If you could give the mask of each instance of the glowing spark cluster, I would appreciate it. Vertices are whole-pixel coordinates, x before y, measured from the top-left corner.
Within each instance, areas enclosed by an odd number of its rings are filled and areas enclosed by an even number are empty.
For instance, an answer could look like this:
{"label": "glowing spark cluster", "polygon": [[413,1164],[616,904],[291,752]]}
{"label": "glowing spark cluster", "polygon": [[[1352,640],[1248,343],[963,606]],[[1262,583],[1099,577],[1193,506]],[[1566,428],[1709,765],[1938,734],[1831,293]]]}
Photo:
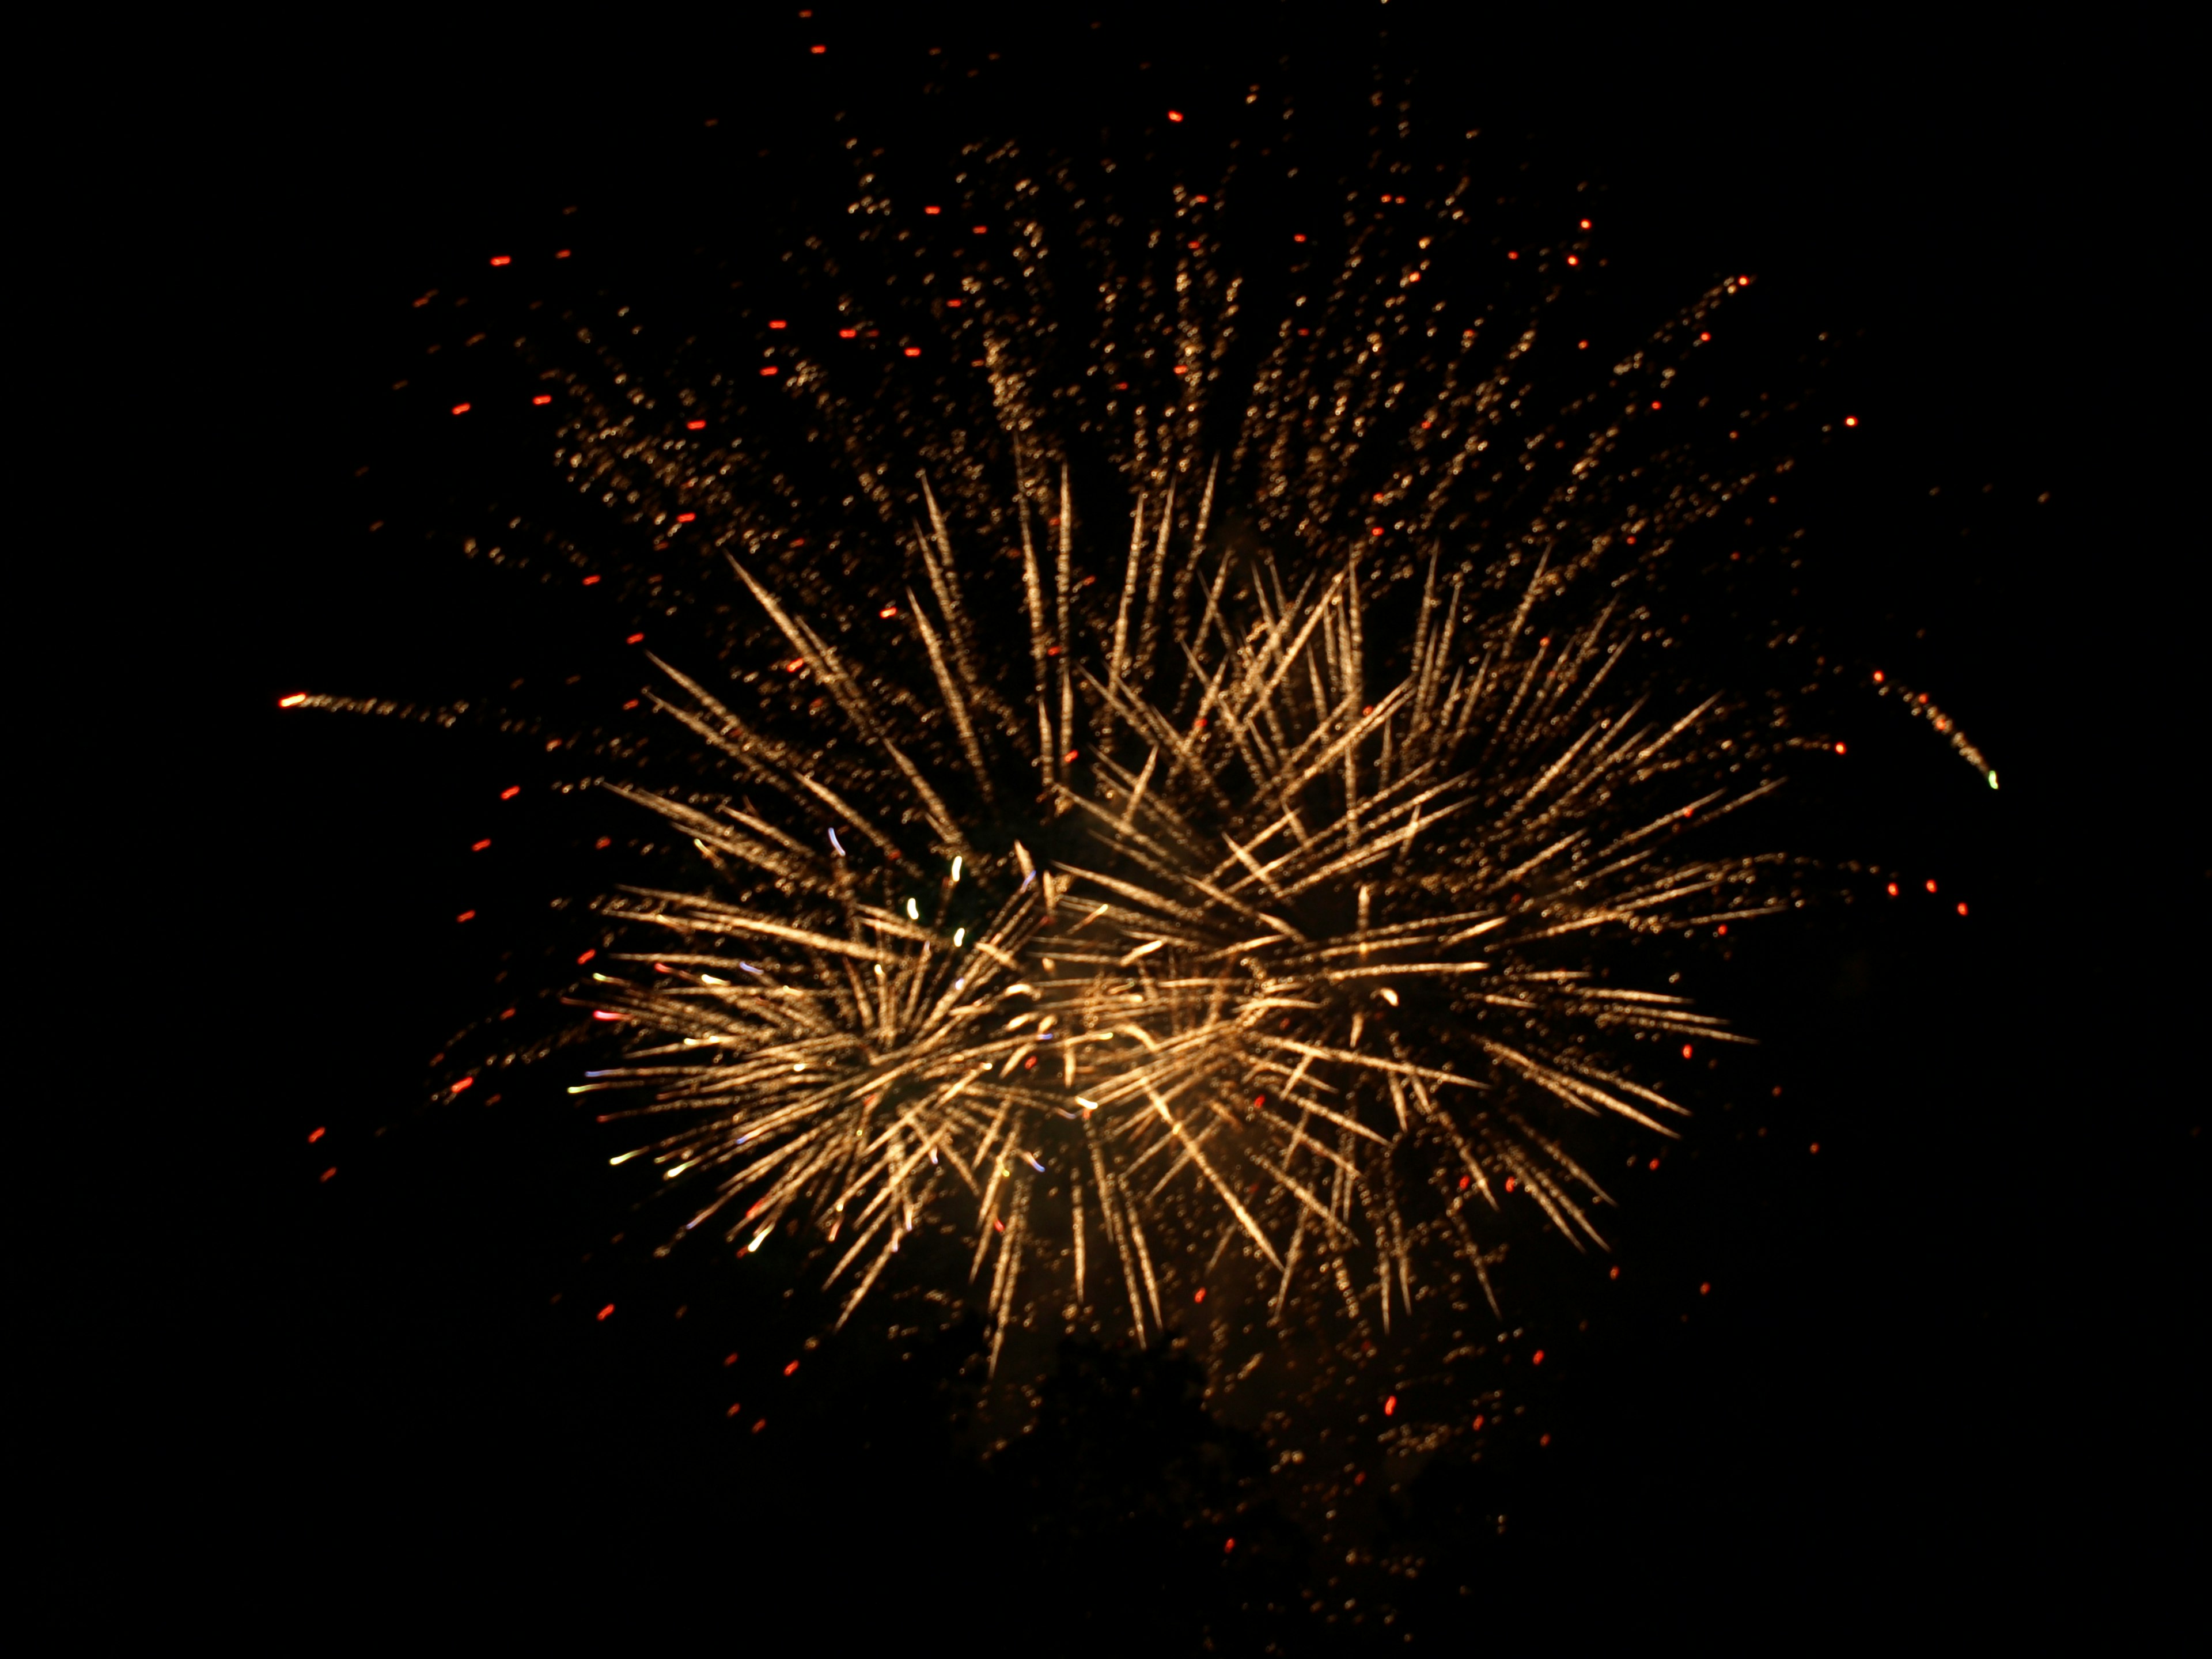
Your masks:
{"label": "glowing spark cluster", "polygon": [[[1027,846],[954,811],[839,654],[741,566],[738,574],[934,841],[933,873],[918,879],[878,798],[863,808],[675,668],[656,704],[720,755],[737,780],[833,824],[810,841],[734,800],[706,806],[611,784],[687,832],[711,864],[774,883],[773,910],[702,892],[631,891],[608,908],[684,941],[651,957],[654,979],[607,984],[599,999],[641,1036],[629,1054],[579,1088],[651,1091],[628,1115],[665,1131],[633,1152],[709,1193],[689,1218],[756,1249],[794,1212],[840,1247],[830,1273],[856,1306],[921,1219],[958,1194],[1000,1333],[1043,1277],[1080,1306],[1105,1268],[1139,1337],[1165,1322],[1162,1284],[1225,1228],[1270,1273],[1278,1312],[1305,1274],[1383,1322],[1411,1301],[1425,1243],[1486,1282],[1485,1243],[1506,1193],[1522,1191],[1559,1230],[1598,1240],[1587,1206],[1606,1195],[1564,1146],[1562,1117],[1607,1114],[1662,1133],[1680,1107],[1603,1056],[1608,1032],[1731,1039],[1678,996],[1607,984],[1583,960],[1608,937],[1766,915],[1759,860],[1681,857],[1678,834],[1767,793],[1772,778],[1729,779],[1736,740],[1713,698],[1662,716],[1615,680],[1634,643],[1613,605],[1558,638],[1528,636],[1550,574],[1540,565],[1510,611],[1466,627],[1464,586],[1426,571],[1404,678],[1371,689],[1358,556],[1288,592],[1271,559],[1205,558],[1205,512],[1181,557],[1164,535],[1128,557],[1111,631],[1085,662],[1066,606],[1048,623],[1035,546],[1024,546],[1036,730],[1007,718],[1048,783],[1045,815],[1071,855],[1042,868]],[[990,690],[957,641],[971,633],[947,541],[924,555],[943,610],[905,605],[977,794],[995,793],[979,728]],[[1196,638],[1151,625],[1169,566],[1203,594]],[[1141,690],[1163,667],[1151,641],[1183,658],[1180,702],[1164,708]],[[1059,568],[1065,582],[1072,513],[1063,494]]]}
{"label": "glowing spark cluster", "polygon": [[[1501,264],[1464,177],[1360,210],[1332,255],[1297,233],[1276,316],[1249,334],[1247,283],[1217,264],[1224,192],[1175,192],[1164,216],[1112,214],[1063,174],[1054,193],[1007,152],[969,157],[958,210],[905,206],[863,174],[848,246],[817,261],[802,298],[732,322],[774,361],[708,374],[690,359],[642,371],[575,311],[536,361],[570,410],[559,449],[566,487],[651,542],[651,574],[573,532],[471,540],[469,549],[692,622],[708,646],[659,655],[646,702],[684,752],[609,738],[607,789],[668,822],[696,849],[693,879],[627,888],[603,905],[621,940],[571,1000],[618,1050],[572,1089],[634,1133],[615,1164],[650,1167],[682,1206],[677,1234],[758,1253],[781,1235],[807,1238],[849,1317],[917,1235],[953,1233],[994,1332],[1114,1325],[1149,1340],[1189,1305],[1362,1342],[1434,1290],[1498,1302],[1492,1272],[1522,1217],[1591,1248],[1607,1195],[1573,1144],[1583,1135],[1673,1135],[1685,1109],[1638,1055],[1745,1040],[1634,972],[1636,939],[1719,928],[1791,905],[1787,861],[1735,850],[1715,825],[1779,787],[1787,760],[1844,747],[1796,729],[1781,698],[1692,680],[1665,616],[1686,538],[1764,477],[1754,462],[1705,467],[1686,416],[1693,360],[1751,280],[1731,276],[1607,368],[1582,328],[1546,329],[1562,281],[1590,282],[1591,222],[1505,256],[1540,291],[1471,307],[1467,283]],[[1535,398],[1538,369],[1576,377],[1565,398]],[[1709,422],[1734,441],[1760,416],[1748,408]]]}

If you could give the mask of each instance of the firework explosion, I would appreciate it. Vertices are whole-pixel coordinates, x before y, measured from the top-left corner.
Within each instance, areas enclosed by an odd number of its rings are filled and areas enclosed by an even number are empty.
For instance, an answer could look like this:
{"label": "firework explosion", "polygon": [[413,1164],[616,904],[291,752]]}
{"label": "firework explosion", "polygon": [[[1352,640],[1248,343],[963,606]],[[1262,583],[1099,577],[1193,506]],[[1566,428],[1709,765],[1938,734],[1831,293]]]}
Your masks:
{"label": "firework explosion", "polygon": [[[1717,930],[1790,906],[1790,862],[1736,850],[1715,823],[1778,788],[1794,754],[1829,750],[1767,692],[1693,684],[1668,651],[1683,541],[1778,466],[1708,467],[1691,434],[1657,423],[1746,278],[1727,280],[1563,398],[1537,397],[1535,369],[1588,349],[1547,337],[1547,313],[1594,243],[1587,219],[1555,243],[1503,249],[1463,177],[1343,215],[1328,254],[1300,233],[1267,321],[1224,258],[1234,179],[1144,218],[1061,168],[1040,183],[1006,150],[968,157],[951,215],[895,198],[864,170],[842,241],[808,240],[788,318],[739,301],[717,358],[692,334],[656,366],[616,320],[575,307],[525,350],[568,415],[557,459],[573,497],[618,515],[615,533],[508,528],[469,551],[558,580],[614,581],[637,612],[683,619],[706,644],[653,659],[659,737],[600,732],[597,784],[667,821],[696,849],[690,874],[605,899],[611,945],[574,1018],[621,1045],[572,1089],[632,1137],[614,1163],[652,1168],[675,1206],[674,1237],[757,1250],[799,1237],[849,1318],[920,1231],[957,1237],[997,1365],[1010,1331],[1114,1328],[1149,1341],[1208,1296],[1247,1336],[1207,1356],[1219,1382],[1248,1376],[1271,1340],[1362,1353],[1428,1295],[1499,1308],[1496,1270],[1515,1235],[1542,1227],[1601,1249],[1606,1193],[1577,1141],[1672,1134],[1686,1114],[1636,1053],[1746,1040],[1637,974],[1636,940]],[[1503,252],[1524,288],[1472,312],[1463,294]],[[643,536],[653,554],[625,562],[608,548]]]}
{"label": "firework explosion", "polygon": [[[1218,1235],[1275,1277],[1268,1300],[1279,1312],[1306,1272],[1361,1322],[1410,1304],[1425,1243],[1486,1282],[1485,1244],[1504,1194],[1523,1189],[1556,1227],[1601,1243],[1587,1208],[1606,1194],[1562,1146],[1558,1115],[1610,1113],[1659,1133],[1680,1107],[1603,1060],[1602,1036],[1628,1028],[1699,1040],[1729,1035],[1671,995],[1605,985],[1547,946],[1766,914],[1755,860],[1681,858],[1671,833],[1774,787],[1728,778],[1738,741],[1709,702],[1662,719],[1604,690],[1631,648],[1607,610],[1560,640],[1526,639],[1535,591],[1473,640],[1455,639],[1463,598],[1428,578],[1406,678],[1368,690],[1358,559],[1285,595],[1276,571],[1224,556],[1206,582],[1200,641],[1174,634],[1191,673],[1171,711],[1145,698],[1151,618],[1134,596],[1164,586],[1169,548],[1129,559],[1110,643],[1083,653],[1067,607],[1049,624],[1035,549],[1025,550],[1036,726],[980,717],[991,693],[970,653],[948,552],[927,558],[945,611],[906,606],[979,799],[996,797],[984,730],[1048,778],[1042,814],[1072,855],[1045,868],[1000,826],[955,811],[836,651],[749,576],[746,584],[843,713],[877,781],[867,811],[821,778],[811,756],[760,734],[699,684],[664,665],[675,695],[654,698],[781,811],[726,798],[702,805],[611,784],[689,833],[726,884],[721,892],[633,891],[609,902],[611,915],[671,930],[683,943],[649,957],[663,984],[607,981],[594,1011],[650,1036],[582,1089],[651,1091],[626,1116],[671,1128],[634,1152],[712,1191],[684,1231],[717,1223],[756,1249],[790,1213],[841,1247],[829,1279],[852,1278],[849,1314],[920,1221],[959,1193],[999,1337],[1044,1300],[1082,1307],[1103,1267],[1141,1340]],[[902,847],[892,802],[927,832],[927,852]],[[1240,574],[1249,623],[1222,603]],[[743,890],[764,880],[779,902],[749,903]]]}

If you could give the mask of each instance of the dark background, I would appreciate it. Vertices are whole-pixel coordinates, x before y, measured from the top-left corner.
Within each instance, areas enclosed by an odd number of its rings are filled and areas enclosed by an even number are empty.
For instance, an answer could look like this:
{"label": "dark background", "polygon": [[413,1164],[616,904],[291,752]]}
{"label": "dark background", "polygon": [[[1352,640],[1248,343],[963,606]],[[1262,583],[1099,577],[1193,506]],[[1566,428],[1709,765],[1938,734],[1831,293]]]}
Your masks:
{"label": "dark background", "polygon": [[[969,1640],[1006,1621],[1054,1646],[1127,1626],[1172,1648],[1426,1644],[1525,1622],[1745,1623],[1801,1642],[1852,1620],[2006,1619],[2136,1607],[2187,1559],[2181,1490],[2196,1466],[2203,1091],[2172,1060],[2193,1024],[2204,858],[2181,826],[2192,787],[2197,546],[2179,501],[2198,439],[2179,405],[2203,357],[2179,167],[2189,135],[2159,68],[2172,42],[1674,35],[1540,45],[1395,4],[1313,23],[1276,13],[897,26],[835,8],[653,49],[347,36],[299,46],[296,74],[208,76],[137,146],[135,184],[192,267],[179,295],[136,295],[137,333],[184,344],[170,373],[191,420],[174,547],[144,556],[180,624],[149,647],[192,686],[165,775],[195,871],[202,938],[143,1143],[149,1175],[182,1218],[117,1273],[108,1301],[189,1375],[143,1389],[178,1409],[138,1465],[158,1530],[257,1608],[332,1630],[468,1598],[497,1619],[701,1616],[736,1636],[881,1619]],[[924,143],[987,127],[1062,144],[1157,103],[1198,111],[1287,73],[1352,130],[1374,65],[1416,70],[1415,118],[1522,151],[1545,174],[1602,185],[1623,281],[1657,313],[1723,270],[1754,271],[1784,326],[1844,342],[1820,392],[1866,422],[1866,447],[1811,502],[1827,631],[1907,666],[1992,756],[2006,788],[1990,797],[1920,728],[1871,703],[1854,741],[1895,755],[1867,855],[1926,867],[1973,907],[1826,913],[1703,992],[1764,1040],[1762,1083],[1626,1205],[1617,1300],[1544,1309],[1563,1340],[1538,1408],[1554,1443],[1389,1498],[1372,1537],[1428,1560],[1418,1584],[1343,1565],[1283,1518],[1258,1516],[1237,1577],[1182,1516],[1235,1486],[1237,1441],[1175,1395],[1171,1362],[1146,1373],[1143,1421],[1091,1373],[1130,1356],[1070,1361],[1036,1443],[984,1470],[961,1425],[957,1351],[833,1345],[783,1378],[813,1315],[719,1267],[633,1261],[607,1243],[623,1214],[569,1141],[471,1107],[424,1113],[425,1060],[484,1004],[497,941],[453,942],[497,757],[473,738],[382,724],[280,720],[277,694],[435,677],[499,611],[444,553],[374,542],[375,469],[406,459],[382,403],[409,298],[477,270],[487,248],[548,242],[566,205],[617,223],[714,208],[696,136],[708,115],[800,155],[744,190],[804,194],[806,125],[830,103]],[[944,100],[920,97],[929,44],[981,72]],[[739,1440],[723,1412],[740,1395],[777,1429]]]}

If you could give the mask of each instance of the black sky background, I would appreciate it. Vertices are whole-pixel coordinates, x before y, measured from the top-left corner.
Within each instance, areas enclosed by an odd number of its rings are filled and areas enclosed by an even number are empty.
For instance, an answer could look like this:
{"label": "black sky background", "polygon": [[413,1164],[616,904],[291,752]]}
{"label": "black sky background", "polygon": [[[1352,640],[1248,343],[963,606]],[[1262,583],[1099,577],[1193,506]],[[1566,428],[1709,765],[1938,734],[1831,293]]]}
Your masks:
{"label": "black sky background", "polygon": [[[207,580],[176,583],[196,702],[173,773],[199,844],[218,1030],[187,1015],[177,1115],[148,1123],[149,1174],[213,1164],[175,1246],[119,1261],[108,1301],[189,1363],[191,1426],[153,1435],[138,1469],[157,1532],[221,1534],[201,1581],[251,1587],[261,1614],[368,1623],[462,1597],[501,1620],[745,1605],[752,1626],[900,1617],[955,1637],[976,1583],[1025,1620],[1109,1618],[1085,1593],[1010,1586],[1082,1582],[1087,1559],[1131,1561],[1150,1601],[1109,1612],[1176,1650],[1266,1640],[1316,1652],[1567,1619],[1746,1628],[1804,1642],[1853,1619],[2014,1618],[2086,1600],[2124,1610],[2179,1567],[2197,1430],[2203,1090],[2170,1073],[2201,982],[2203,849],[2189,833],[2200,536],[2183,511],[2201,430],[2179,408],[2203,355],[2178,173],[2185,125],[2161,95],[2161,42],[1645,36],[1603,52],[1493,37],[1454,12],[1393,6],[1285,24],[1264,8],[1198,31],[1172,17],[890,25],[830,7],[639,53],[341,38],[300,48],[300,75],[208,76],[142,149],[140,174],[197,264],[196,293],[138,314],[194,337],[185,359],[207,416],[179,517]],[[1556,1438],[1481,1489],[1405,1493],[1384,1523],[1435,1563],[1420,1584],[1376,1588],[1295,1540],[1230,1589],[1161,1522],[1115,1532],[1115,1483],[1178,1491],[1213,1430],[1073,1414],[1063,1478],[976,1474],[919,1361],[830,1354],[778,1395],[805,1321],[711,1274],[609,1261],[610,1195],[542,1139],[517,1165],[496,1122],[422,1115],[423,1061],[490,994],[450,927],[492,757],[445,733],[276,718],[275,696],[443,660],[496,602],[366,538],[398,324],[411,295],[475,272],[488,249],[547,241],[564,205],[612,219],[699,204],[701,121],[775,136],[860,104],[882,129],[973,120],[1072,143],[1098,111],[1194,106],[1258,79],[1286,46],[1299,76],[1365,84],[1370,63],[1422,68],[1415,113],[1601,185],[1638,293],[1686,295],[1721,270],[1752,270],[1790,320],[1846,342],[1819,394],[1867,422],[1862,471],[1832,480],[1824,528],[1866,562],[1838,568],[1830,631],[1898,653],[1996,759],[2007,787],[1987,799],[1950,760],[1899,773],[1925,805],[1875,854],[1925,861],[1974,914],[1825,916],[1711,994],[1765,1041],[1772,1096],[1628,1200],[1620,1255],[1635,1285],[1571,1338],[1538,1405]],[[734,1447],[719,1440],[725,1347],[789,1437]],[[990,66],[954,117],[915,99],[929,44]],[[1255,1620],[1243,1606],[1309,1593],[1340,1613]],[[1388,1591],[1399,1622],[1353,1626],[1336,1603]]]}

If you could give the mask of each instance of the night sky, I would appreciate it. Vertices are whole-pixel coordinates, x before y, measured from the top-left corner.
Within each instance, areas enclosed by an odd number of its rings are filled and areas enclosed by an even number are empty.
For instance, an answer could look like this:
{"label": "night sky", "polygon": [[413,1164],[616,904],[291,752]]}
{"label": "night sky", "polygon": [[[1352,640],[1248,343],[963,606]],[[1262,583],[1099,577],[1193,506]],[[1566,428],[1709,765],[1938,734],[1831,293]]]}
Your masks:
{"label": "night sky", "polygon": [[[221,968],[192,994],[220,1006],[163,1060],[196,1105],[147,1144],[220,1164],[184,1249],[148,1261],[165,1342],[194,1354],[197,1427],[145,1464],[222,1534],[226,1567],[273,1619],[322,1638],[466,1600],[498,1621],[610,1620],[640,1644],[662,1622],[831,1649],[878,1627],[919,1645],[1358,1652],[1621,1624],[1804,1646],[1853,1620],[1902,1629],[1929,1605],[2009,1616],[2100,1583],[2116,1540],[2156,1580],[2173,1484],[2202,1443],[2176,1408],[2197,1395],[2203,1087],[2165,1073],[2202,977],[2203,838],[2180,833],[2202,739],[2169,740],[2198,703],[2193,574],[2203,540],[2174,498],[2195,464],[2176,386],[2199,378],[2168,170],[2179,132],[2106,57],[1960,48],[1907,64],[1865,42],[1729,43],[1729,70],[1680,40],[1587,68],[1397,5],[1199,38],[1161,22],[887,29],[837,9],[776,16],[599,86],[586,44],[547,72],[375,48],[373,68],[198,106],[161,171],[209,262],[195,370],[219,410],[184,512],[213,558],[195,743],[179,770]],[[429,1059],[558,935],[499,923],[499,905],[589,872],[589,811],[496,798],[514,766],[488,736],[276,712],[292,690],[446,695],[488,663],[585,670],[576,609],[463,561],[422,526],[457,522],[550,443],[522,409],[458,434],[391,385],[424,375],[412,300],[509,276],[666,295],[696,248],[738,246],[834,175],[823,112],[853,107],[918,155],[987,130],[1061,147],[1290,76],[1316,120],[1354,127],[1376,63],[1427,123],[1529,163],[1532,190],[1598,190],[1625,300],[1654,318],[1724,270],[1757,273],[1775,383],[1856,413],[1860,446],[1806,482],[1804,611],[1829,638],[1937,696],[2003,774],[1993,796],[1926,730],[1871,696],[1855,708],[1866,794],[1812,849],[1936,878],[1941,893],[1822,908],[1698,969],[1698,997],[1762,1041],[1682,1143],[1620,1188],[1613,1281],[1529,1254],[1508,1319],[1546,1363],[1509,1381],[1532,1431],[1492,1459],[1363,1498],[1370,1547],[1423,1560],[1417,1581],[1326,1549],[1249,1480],[1253,1448],[1204,1414],[1170,1357],[1072,1352],[1046,1386],[1038,1433],[988,1463],[975,1458],[957,1340],[823,1342],[818,1306],[714,1256],[653,1261],[579,1133],[522,1128],[478,1100],[429,1105]],[[1246,1501],[1250,1530],[1233,1557],[1183,1523],[1196,1506]]]}

